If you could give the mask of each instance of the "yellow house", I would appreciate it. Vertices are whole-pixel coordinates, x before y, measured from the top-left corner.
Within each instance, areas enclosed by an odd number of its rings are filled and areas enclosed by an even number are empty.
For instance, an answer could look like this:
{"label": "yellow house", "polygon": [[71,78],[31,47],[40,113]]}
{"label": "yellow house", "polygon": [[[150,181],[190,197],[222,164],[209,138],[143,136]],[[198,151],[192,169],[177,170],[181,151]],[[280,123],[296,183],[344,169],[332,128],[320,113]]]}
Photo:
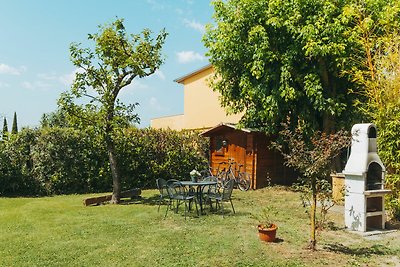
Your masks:
{"label": "yellow house", "polygon": [[213,74],[213,66],[210,64],[202,68],[175,80],[176,82],[184,85],[184,114],[163,117],[152,119],[150,124],[152,128],[169,128],[174,130],[191,129],[209,129],[221,123],[237,123],[244,114],[227,115],[225,110],[221,106],[219,100],[220,94],[214,91],[208,86],[209,80]]}

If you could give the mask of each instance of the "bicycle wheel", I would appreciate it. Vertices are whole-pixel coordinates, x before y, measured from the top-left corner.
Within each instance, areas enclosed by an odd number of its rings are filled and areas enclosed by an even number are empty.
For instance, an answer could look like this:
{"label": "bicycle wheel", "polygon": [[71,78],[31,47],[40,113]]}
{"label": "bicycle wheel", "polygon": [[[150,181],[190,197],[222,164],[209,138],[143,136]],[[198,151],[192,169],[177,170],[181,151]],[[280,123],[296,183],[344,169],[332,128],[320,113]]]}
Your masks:
{"label": "bicycle wheel", "polygon": [[238,187],[241,191],[245,191],[249,190],[251,184],[250,179],[250,177],[248,173],[244,172],[238,174]]}

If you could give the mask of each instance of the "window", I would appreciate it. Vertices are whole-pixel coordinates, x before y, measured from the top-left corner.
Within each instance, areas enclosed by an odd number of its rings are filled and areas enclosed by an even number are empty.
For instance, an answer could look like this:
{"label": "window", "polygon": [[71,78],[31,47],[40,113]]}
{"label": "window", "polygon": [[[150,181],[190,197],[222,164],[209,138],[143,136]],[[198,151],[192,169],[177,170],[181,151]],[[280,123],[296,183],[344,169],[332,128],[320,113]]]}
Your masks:
{"label": "window", "polygon": [[217,136],[215,139],[215,149],[216,155],[221,155],[223,156],[225,152],[227,145],[227,140],[222,136]]}

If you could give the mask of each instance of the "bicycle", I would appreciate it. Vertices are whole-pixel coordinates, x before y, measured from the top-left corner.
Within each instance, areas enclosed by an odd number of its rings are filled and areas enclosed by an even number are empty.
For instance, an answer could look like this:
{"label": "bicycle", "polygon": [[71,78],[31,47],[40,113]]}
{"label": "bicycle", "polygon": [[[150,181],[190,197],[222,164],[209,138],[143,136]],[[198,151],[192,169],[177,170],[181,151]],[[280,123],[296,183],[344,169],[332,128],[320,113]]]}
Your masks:
{"label": "bicycle", "polygon": [[230,180],[234,180],[235,184],[235,186],[241,190],[241,191],[245,191],[249,190],[251,182],[250,183],[250,178],[249,174],[245,172],[241,172],[240,169],[245,166],[242,164],[238,164],[232,159],[228,159],[228,162],[220,162],[218,166],[217,173],[216,177],[217,176],[219,184],[223,184]]}

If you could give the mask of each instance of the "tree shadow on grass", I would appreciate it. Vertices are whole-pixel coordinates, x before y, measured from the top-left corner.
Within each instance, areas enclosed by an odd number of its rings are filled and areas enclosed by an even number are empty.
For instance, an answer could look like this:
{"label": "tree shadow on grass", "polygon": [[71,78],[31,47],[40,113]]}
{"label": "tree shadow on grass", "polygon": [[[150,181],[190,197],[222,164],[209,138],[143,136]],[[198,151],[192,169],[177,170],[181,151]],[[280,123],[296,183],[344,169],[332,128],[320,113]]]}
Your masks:
{"label": "tree shadow on grass", "polygon": [[398,255],[400,252],[400,250],[396,249],[393,249],[383,245],[377,244],[375,244],[369,247],[358,247],[352,248],[339,243],[335,243],[333,244],[328,244],[324,246],[324,250],[325,249],[332,252],[358,256],[370,257],[374,255]]}

